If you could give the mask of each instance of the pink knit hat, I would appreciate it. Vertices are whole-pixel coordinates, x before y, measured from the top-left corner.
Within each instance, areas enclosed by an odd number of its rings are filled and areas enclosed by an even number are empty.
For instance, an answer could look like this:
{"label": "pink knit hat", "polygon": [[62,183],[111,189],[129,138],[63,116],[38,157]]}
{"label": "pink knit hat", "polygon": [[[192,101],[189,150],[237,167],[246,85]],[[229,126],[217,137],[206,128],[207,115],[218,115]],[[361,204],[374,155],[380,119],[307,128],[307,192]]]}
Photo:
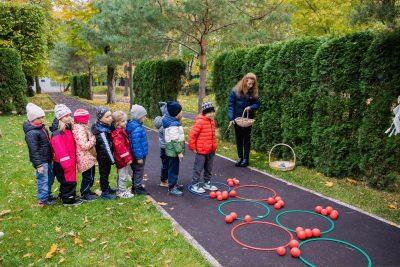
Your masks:
{"label": "pink knit hat", "polygon": [[90,115],[88,111],[84,109],[77,109],[74,113],[74,122],[76,123],[87,124],[90,118]]}

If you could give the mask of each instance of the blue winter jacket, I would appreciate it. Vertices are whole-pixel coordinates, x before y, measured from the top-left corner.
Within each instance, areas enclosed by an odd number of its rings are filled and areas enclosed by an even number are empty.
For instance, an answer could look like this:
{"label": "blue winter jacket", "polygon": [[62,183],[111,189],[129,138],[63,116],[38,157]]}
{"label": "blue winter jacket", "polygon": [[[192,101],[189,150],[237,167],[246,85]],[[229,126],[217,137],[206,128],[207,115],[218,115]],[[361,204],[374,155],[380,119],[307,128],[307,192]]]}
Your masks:
{"label": "blue winter jacket", "polygon": [[236,93],[235,87],[231,92],[229,96],[228,105],[228,115],[229,121],[233,121],[234,119],[238,117],[242,117],[243,112],[246,107],[250,106],[251,110],[249,114],[249,118],[253,118],[254,116],[254,111],[258,109],[260,105],[259,97],[255,98],[254,98],[250,95],[246,95],[238,96]]}
{"label": "blue winter jacket", "polygon": [[136,160],[140,160],[147,156],[148,154],[148,143],[146,131],[143,125],[140,121],[135,119],[132,119],[127,122],[126,130],[128,134],[131,146],[132,153],[134,157]]}

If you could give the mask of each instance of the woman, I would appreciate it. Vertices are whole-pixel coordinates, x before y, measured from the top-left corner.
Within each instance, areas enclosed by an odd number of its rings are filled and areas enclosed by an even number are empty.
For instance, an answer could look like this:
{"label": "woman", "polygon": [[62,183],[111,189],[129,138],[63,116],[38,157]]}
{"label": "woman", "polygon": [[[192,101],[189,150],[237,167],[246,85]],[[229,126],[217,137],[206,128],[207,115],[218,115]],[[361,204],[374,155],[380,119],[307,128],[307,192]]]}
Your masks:
{"label": "woman", "polygon": [[238,160],[236,161],[235,166],[239,167],[246,167],[249,165],[250,143],[251,127],[241,127],[235,124],[234,121],[237,117],[241,117],[245,109],[249,114],[249,118],[254,118],[254,111],[258,109],[260,106],[258,91],[258,86],[256,76],[254,73],[248,73],[239,81],[233,89],[229,97],[228,109],[229,125],[230,127],[234,123],[238,156]]}

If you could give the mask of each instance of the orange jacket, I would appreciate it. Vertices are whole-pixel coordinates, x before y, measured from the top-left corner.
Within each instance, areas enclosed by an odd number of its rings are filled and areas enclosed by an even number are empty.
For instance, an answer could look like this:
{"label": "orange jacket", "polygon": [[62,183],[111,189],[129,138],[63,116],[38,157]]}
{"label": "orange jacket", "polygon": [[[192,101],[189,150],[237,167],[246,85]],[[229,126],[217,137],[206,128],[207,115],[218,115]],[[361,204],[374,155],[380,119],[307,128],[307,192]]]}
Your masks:
{"label": "orange jacket", "polygon": [[189,150],[196,150],[198,154],[204,154],[202,155],[213,153],[217,150],[216,133],[215,121],[212,119],[210,119],[201,114],[196,116],[194,124],[190,131],[189,138]]}

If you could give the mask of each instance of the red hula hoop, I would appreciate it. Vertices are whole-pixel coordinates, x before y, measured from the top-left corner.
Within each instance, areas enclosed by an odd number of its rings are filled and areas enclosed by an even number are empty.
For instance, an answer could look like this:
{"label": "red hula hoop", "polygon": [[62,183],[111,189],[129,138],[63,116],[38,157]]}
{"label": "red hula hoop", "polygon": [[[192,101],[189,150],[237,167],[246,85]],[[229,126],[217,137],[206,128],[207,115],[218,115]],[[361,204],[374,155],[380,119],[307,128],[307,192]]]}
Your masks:
{"label": "red hula hoop", "polygon": [[[236,190],[242,188],[248,187],[261,188],[268,190],[272,192],[273,192],[272,198],[273,197],[274,199],[277,195],[276,191],[271,188],[265,186],[257,185],[240,185],[235,187],[231,190]],[[250,199],[241,197],[237,195],[236,198],[244,200],[255,201],[259,201],[257,202],[263,201],[267,201],[268,198],[262,199]]]}
{"label": "red hula hoop", "polygon": [[[234,241],[240,245],[247,248],[259,251],[276,251],[278,247],[282,247],[287,248],[285,247],[289,246],[291,240],[293,240],[293,236],[291,232],[286,229],[285,228],[273,223],[262,221],[253,221],[248,223],[244,222],[235,226],[231,231],[231,236]],[[237,239],[234,235],[236,229],[244,225],[248,225],[246,224],[267,224],[275,226],[285,231],[290,237],[290,239],[288,243],[282,246],[280,246],[273,248],[264,248],[254,247],[243,243]]]}

